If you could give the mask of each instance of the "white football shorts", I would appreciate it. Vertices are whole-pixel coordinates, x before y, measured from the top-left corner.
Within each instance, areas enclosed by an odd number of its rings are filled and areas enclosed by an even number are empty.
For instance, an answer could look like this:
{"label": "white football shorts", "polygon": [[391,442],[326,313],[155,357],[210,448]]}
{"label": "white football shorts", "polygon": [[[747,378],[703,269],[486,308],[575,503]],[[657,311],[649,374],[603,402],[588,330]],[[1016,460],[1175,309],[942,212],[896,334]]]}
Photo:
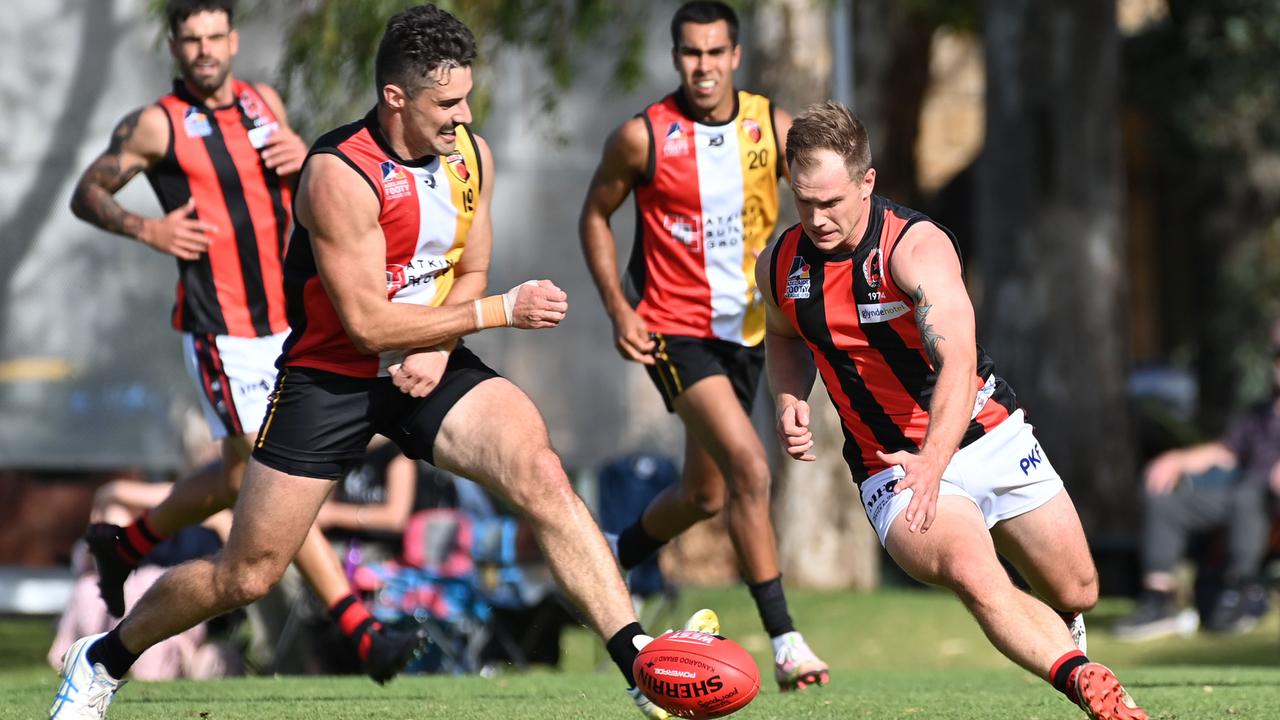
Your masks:
{"label": "white football shorts", "polygon": [[219,440],[230,435],[251,435],[256,433],[265,417],[267,403],[277,375],[275,364],[289,330],[272,335],[250,338],[220,335],[183,333],[183,348],[186,367],[201,399],[201,404],[213,438]]}
{"label": "white football shorts", "polygon": [[[1063,489],[1062,480],[1050,463],[1034,434],[1032,426],[1025,422],[1023,410],[1018,409],[989,433],[957,452],[944,470],[938,496],[957,495],[969,498],[982,511],[988,529],[999,522],[1028,512],[1046,503]],[[900,465],[885,469],[862,482],[860,490],[864,508],[883,546],[892,522],[909,504],[914,491],[908,489],[896,495],[892,492],[894,484],[905,475]]]}

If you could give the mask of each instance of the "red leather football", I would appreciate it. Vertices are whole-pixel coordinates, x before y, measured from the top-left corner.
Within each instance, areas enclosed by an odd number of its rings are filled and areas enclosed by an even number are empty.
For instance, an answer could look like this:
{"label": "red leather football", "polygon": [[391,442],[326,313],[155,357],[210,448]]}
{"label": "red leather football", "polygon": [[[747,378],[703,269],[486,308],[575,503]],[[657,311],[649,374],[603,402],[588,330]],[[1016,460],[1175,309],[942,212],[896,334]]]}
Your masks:
{"label": "red leather football", "polygon": [[700,632],[683,630],[666,634],[655,639],[641,650],[633,666],[637,686],[650,700],[677,717],[694,719],[715,718],[731,714],[745,706],[757,695],[760,687],[760,672],[749,653],[738,644],[723,637]]}

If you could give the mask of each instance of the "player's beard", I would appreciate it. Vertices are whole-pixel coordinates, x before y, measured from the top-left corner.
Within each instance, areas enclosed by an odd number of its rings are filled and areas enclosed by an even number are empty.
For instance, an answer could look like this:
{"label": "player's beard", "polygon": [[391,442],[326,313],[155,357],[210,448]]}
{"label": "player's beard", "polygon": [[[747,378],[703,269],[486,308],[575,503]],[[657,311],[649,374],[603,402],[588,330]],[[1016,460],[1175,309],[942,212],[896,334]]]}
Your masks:
{"label": "player's beard", "polygon": [[207,95],[211,95],[221,88],[228,78],[231,69],[229,63],[219,63],[217,71],[211,75],[199,75],[194,72],[194,66],[184,69],[184,78],[188,83]]}

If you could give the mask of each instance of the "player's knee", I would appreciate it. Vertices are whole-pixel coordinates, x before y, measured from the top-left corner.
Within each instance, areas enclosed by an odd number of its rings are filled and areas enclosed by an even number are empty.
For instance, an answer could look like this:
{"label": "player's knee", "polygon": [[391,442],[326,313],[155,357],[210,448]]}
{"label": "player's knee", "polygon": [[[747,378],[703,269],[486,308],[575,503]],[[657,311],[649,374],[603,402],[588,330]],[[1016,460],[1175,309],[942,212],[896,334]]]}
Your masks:
{"label": "player's knee", "polygon": [[1056,597],[1050,599],[1054,609],[1064,612],[1086,612],[1092,610],[1097,603],[1099,595],[1099,585],[1096,573],[1092,573],[1088,576],[1083,576],[1065,583],[1060,583],[1060,587],[1055,588]]}
{"label": "player's knee", "polygon": [[702,519],[708,519],[716,516],[722,511],[725,505],[725,492],[720,488],[697,487],[685,493],[686,504]]}
{"label": "player's knee", "polygon": [[998,577],[991,572],[986,562],[980,562],[964,556],[956,556],[945,562],[938,572],[939,582],[954,593],[968,606],[986,603],[995,590],[1010,583],[1007,576],[1002,575]]}
{"label": "player's knee", "polygon": [[510,491],[514,502],[532,516],[536,517],[546,514],[555,514],[565,503],[575,496],[559,457],[552,448],[546,447],[530,453],[523,461],[519,473],[523,480],[514,484]]}
{"label": "player's knee", "polygon": [[742,453],[731,460],[730,469],[730,493],[734,503],[769,503],[770,475],[768,464],[766,459],[753,453]]}
{"label": "player's knee", "polygon": [[233,608],[245,606],[264,598],[282,577],[287,564],[266,559],[250,563],[235,563],[220,561],[217,566],[215,586],[220,590],[221,599],[227,607]]}

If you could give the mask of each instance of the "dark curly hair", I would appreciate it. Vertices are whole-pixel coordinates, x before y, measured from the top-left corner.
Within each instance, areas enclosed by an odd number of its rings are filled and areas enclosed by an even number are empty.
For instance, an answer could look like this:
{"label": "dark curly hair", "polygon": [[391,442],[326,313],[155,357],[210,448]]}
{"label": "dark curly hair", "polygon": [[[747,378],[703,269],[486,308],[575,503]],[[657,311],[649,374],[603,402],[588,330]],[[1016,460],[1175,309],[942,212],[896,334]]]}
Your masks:
{"label": "dark curly hair", "polygon": [[203,12],[212,12],[221,11],[227,14],[229,25],[234,26],[234,14],[237,0],[168,0],[166,7],[166,16],[171,35],[177,36],[179,25],[191,16]]}
{"label": "dark curly hair", "polygon": [[375,77],[380,103],[382,88],[388,84],[398,85],[411,96],[432,82],[431,75],[441,68],[469,67],[476,58],[476,42],[470,29],[453,15],[431,4],[425,4],[407,9],[391,17],[381,40],[376,58]]}

